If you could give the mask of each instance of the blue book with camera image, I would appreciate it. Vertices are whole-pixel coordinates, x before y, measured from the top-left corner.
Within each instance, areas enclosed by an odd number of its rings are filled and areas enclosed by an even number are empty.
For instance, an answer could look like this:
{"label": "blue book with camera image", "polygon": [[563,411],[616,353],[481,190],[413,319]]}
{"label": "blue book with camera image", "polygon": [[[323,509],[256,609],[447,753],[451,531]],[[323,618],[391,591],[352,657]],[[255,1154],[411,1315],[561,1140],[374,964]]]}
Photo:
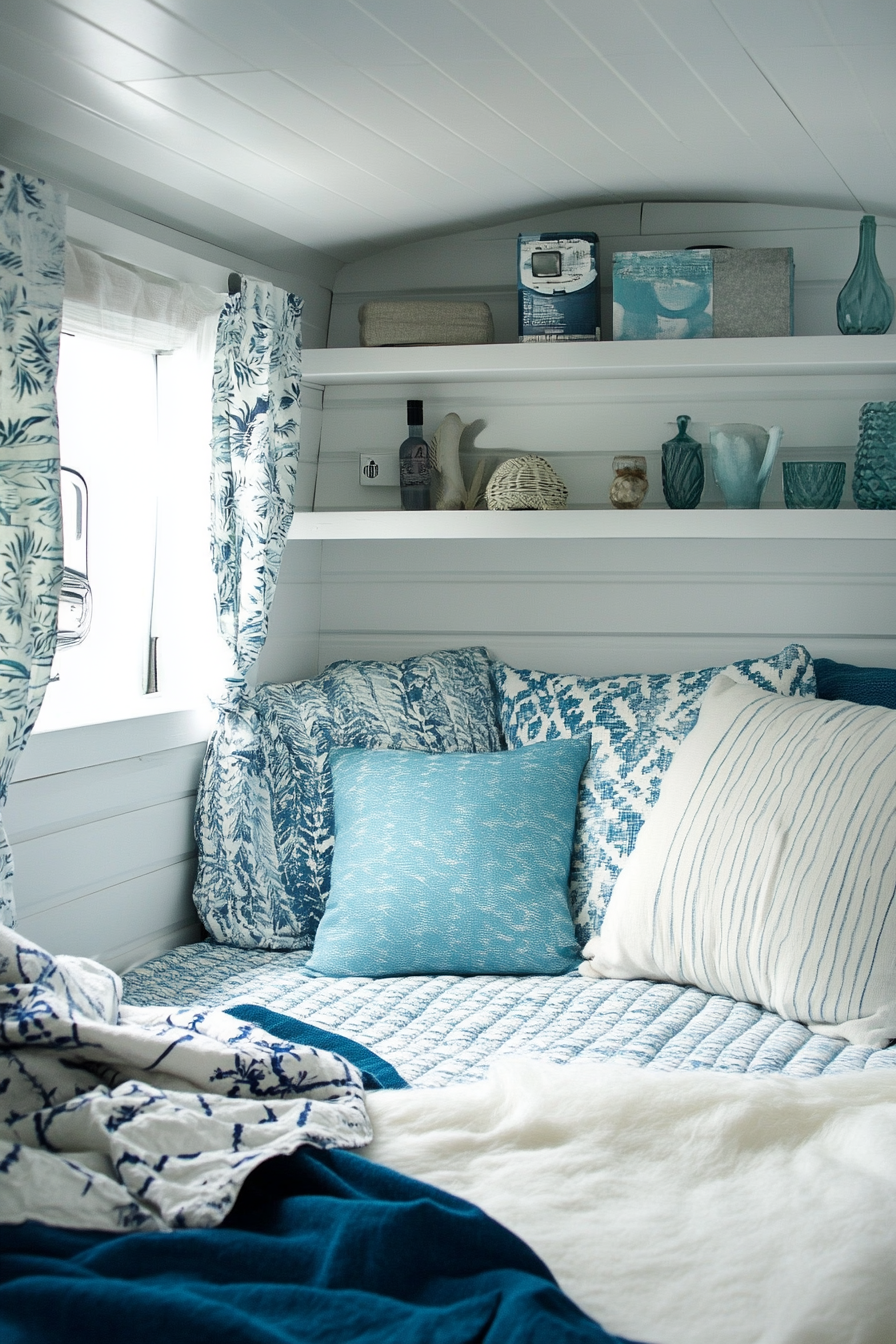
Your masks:
{"label": "blue book with camera image", "polygon": [[520,342],[539,342],[594,341],[600,338],[599,315],[598,238],[593,232],[524,234],[518,237],[518,313]]}

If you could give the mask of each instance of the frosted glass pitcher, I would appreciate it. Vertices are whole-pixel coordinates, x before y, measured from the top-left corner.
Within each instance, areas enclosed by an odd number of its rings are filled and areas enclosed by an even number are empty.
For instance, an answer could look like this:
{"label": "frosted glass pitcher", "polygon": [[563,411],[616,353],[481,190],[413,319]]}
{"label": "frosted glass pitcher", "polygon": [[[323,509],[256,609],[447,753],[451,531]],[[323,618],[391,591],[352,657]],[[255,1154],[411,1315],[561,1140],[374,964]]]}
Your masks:
{"label": "frosted glass pitcher", "polygon": [[732,423],[713,426],[709,429],[712,470],[729,508],[750,509],[759,508],[763,491],[768,480],[783,433],[781,426],[774,426],[769,430],[757,425]]}

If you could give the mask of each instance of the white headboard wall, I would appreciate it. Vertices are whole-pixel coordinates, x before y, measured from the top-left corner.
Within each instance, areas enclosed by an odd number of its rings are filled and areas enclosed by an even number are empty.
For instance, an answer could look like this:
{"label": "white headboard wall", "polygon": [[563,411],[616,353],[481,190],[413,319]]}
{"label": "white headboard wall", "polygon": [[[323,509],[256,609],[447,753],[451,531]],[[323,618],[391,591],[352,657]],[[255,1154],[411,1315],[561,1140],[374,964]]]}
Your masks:
{"label": "white headboard wall", "polygon": [[[659,448],[681,412],[693,416],[693,433],[704,440],[709,422],[738,420],[785,427],[782,457],[851,457],[856,440],[858,409],[864,400],[896,398],[896,337],[889,338],[887,373],[875,380],[856,366],[851,379],[842,368],[833,382],[823,376],[788,379],[785,365],[811,359],[807,346],[798,358],[800,338],[830,337],[837,342],[836,297],[857,260],[859,212],[739,202],[634,202],[586,206],[400,246],[343,267],[335,277],[327,352],[309,352],[306,370],[309,403],[316,409],[322,387],[324,410],[315,510],[397,508],[397,491],[361,488],[358,473],[359,451],[394,452],[403,434],[405,398],[423,397],[426,433],[431,433],[447,410],[488,422],[476,441],[479,453],[495,460],[523,451],[544,453],[571,490],[571,507],[605,506],[614,452],[648,453],[652,489],[647,503],[660,505]],[[427,376],[433,365],[424,358],[415,377],[397,377],[400,367],[413,368],[412,351],[358,350],[358,306],[372,298],[472,298],[488,300],[494,313],[498,346],[475,348],[472,355],[501,354],[517,343],[516,239],[519,232],[578,229],[595,230],[600,238],[602,326],[606,336],[612,331],[612,253],[629,248],[681,248],[702,243],[746,247],[793,247],[795,268],[795,340],[777,342],[768,359],[780,362],[779,377],[753,376],[747,366],[703,377],[686,363],[671,376],[645,366],[640,381],[625,375],[533,384],[522,363],[508,366],[511,377],[464,383],[463,377]],[[896,286],[896,219],[878,219],[877,252],[884,272]],[[393,378],[370,381],[362,372],[395,355]],[[731,341],[653,343],[708,346],[735,366]],[[780,468],[767,492],[767,503],[782,504]],[[302,448],[316,462],[318,446],[313,427]],[[710,478],[703,502],[710,508],[721,502]],[[613,358],[620,348],[601,342],[600,361]],[[758,342],[748,342],[743,359],[757,361]],[[306,493],[297,507],[311,506]]]}
{"label": "white headboard wall", "polygon": [[[565,539],[299,540],[289,543],[288,582],[279,586],[260,674],[262,681],[306,676],[339,658],[400,658],[438,648],[482,644],[510,664],[592,675],[709,666],[775,650],[796,639],[814,654],[867,665],[896,665],[896,516],[874,515],[866,537],[773,536],[759,537],[701,536],[578,537]],[[319,632],[309,627],[316,592],[320,603]],[[299,609],[307,613],[304,630],[293,624]]]}

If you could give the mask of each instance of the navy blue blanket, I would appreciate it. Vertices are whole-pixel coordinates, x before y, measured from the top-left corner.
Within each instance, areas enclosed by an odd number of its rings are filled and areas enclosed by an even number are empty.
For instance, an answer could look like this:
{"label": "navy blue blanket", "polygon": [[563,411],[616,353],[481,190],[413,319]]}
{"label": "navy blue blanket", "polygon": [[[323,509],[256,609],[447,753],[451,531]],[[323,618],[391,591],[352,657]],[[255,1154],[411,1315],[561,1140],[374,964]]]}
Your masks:
{"label": "navy blue blanket", "polygon": [[305,1344],[535,1344],[619,1344],[561,1293],[546,1267],[524,1243],[471,1204],[342,1150],[324,1152],[306,1147],[287,1157],[273,1158],[250,1175],[231,1214],[219,1229],[123,1234],[66,1231],[32,1223],[0,1227],[0,1338],[8,1344]]}
{"label": "navy blue blanket", "polygon": [[224,1010],[230,1015],[240,1020],[248,1021],[276,1038],[306,1045],[340,1055],[358,1068],[362,1075],[363,1084],[366,1090],[407,1088],[409,1084],[390,1064],[361,1043],[347,1037],[262,1006],[253,1004],[240,1004]]}

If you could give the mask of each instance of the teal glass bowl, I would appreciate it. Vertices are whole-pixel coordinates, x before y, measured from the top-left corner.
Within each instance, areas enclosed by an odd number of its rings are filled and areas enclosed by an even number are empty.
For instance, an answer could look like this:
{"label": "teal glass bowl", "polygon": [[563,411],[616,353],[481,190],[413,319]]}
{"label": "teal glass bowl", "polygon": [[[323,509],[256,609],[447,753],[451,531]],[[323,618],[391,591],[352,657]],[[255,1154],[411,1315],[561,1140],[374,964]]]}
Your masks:
{"label": "teal glass bowl", "polygon": [[789,509],[836,509],[841,501],[845,482],[846,464],[842,462],[784,462],[783,467],[783,481],[785,505]]}

